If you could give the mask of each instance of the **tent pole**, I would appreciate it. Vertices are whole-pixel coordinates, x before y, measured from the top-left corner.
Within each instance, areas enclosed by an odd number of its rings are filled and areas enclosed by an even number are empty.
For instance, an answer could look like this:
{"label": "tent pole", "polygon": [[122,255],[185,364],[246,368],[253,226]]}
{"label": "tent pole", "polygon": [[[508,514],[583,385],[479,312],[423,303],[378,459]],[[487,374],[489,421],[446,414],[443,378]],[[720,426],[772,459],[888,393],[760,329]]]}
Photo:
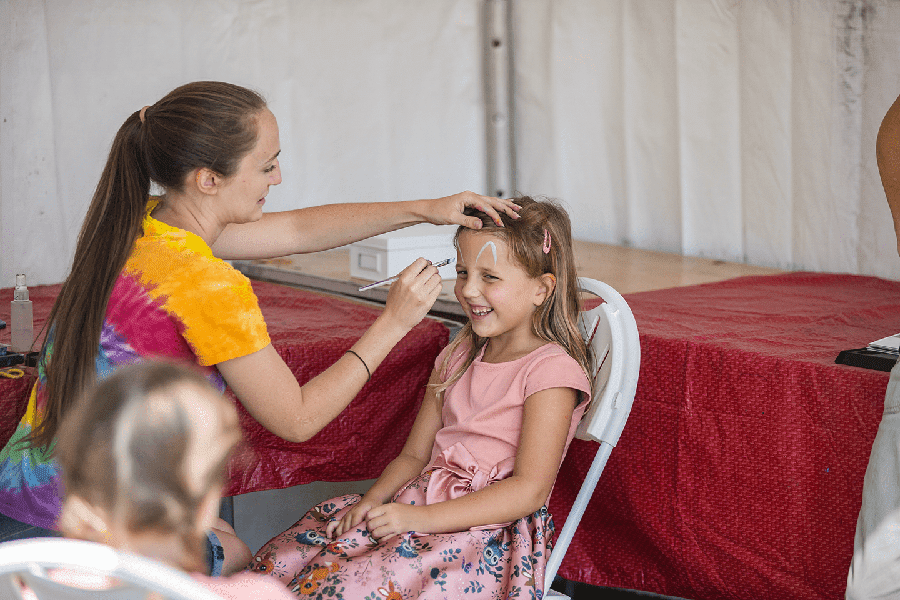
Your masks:
{"label": "tent pole", "polygon": [[484,78],[486,117],[486,130],[487,194],[499,197],[510,197],[516,194],[515,175],[513,88],[512,16],[512,0],[484,0],[483,36]]}

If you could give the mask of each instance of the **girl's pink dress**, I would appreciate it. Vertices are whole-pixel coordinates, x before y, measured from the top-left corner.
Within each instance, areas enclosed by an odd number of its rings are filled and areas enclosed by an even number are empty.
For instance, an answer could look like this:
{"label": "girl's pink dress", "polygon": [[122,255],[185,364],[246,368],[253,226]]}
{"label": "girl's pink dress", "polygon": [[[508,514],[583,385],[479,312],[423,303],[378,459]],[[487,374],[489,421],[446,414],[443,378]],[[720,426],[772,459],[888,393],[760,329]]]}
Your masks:
{"label": "girl's pink dress", "polygon": [[[365,521],[335,540],[325,538],[327,522],[339,518],[360,500],[360,495],[346,495],[318,504],[289,529],[263,545],[251,563],[253,571],[274,575],[300,597],[323,599],[396,600],[403,598],[539,598],[542,592],[544,568],[551,546],[554,525],[546,507],[514,522],[479,527],[456,533],[441,534],[405,533],[379,543],[368,536]],[[513,470],[526,397],[545,389],[567,387],[583,392],[582,399],[590,397],[590,383],[579,365],[556,344],[549,343],[517,360],[499,364],[483,363],[480,354],[458,382],[446,390],[442,412],[443,428],[437,433],[429,465],[395,494],[393,502],[424,505],[458,497],[508,477]],[[573,412],[566,449],[587,404],[583,400]],[[461,360],[467,348],[459,348],[454,360]],[[436,359],[438,369],[447,350]]]}

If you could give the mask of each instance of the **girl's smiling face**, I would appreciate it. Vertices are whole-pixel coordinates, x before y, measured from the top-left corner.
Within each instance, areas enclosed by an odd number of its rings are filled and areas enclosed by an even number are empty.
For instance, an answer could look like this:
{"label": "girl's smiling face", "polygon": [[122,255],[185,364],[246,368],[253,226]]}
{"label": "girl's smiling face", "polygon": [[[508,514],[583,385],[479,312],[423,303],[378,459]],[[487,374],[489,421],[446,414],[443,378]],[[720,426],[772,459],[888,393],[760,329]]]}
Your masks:
{"label": "girl's smiling face", "polygon": [[532,316],[536,307],[542,303],[549,293],[545,280],[530,277],[518,263],[504,240],[493,234],[471,230],[463,230],[458,237],[455,294],[470,320],[477,336],[495,339],[511,349],[523,345],[528,345],[536,338],[532,329]]}

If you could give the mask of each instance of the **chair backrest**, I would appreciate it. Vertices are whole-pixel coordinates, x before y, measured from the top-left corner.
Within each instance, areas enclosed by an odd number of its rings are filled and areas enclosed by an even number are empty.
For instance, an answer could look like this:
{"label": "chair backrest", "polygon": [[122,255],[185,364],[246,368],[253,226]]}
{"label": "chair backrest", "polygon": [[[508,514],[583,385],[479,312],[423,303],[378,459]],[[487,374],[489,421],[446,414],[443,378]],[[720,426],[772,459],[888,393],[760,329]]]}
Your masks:
{"label": "chair backrest", "polygon": [[[0,598],[23,599],[20,580],[41,600],[84,600],[91,598],[125,600],[146,599],[152,591],[170,600],[222,600],[220,597],[186,574],[168,566],[138,555],[118,551],[102,544],[59,538],[37,538],[0,543]],[[119,585],[105,590],[86,589],[52,579],[48,572],[54,568],[89,576],[107,576],[115,579]]]}
{"label": "chair backrest", "polygon": [[593,391],[591,404],[582,419],[576,432],[576,437],[599,442],[597,453],[552,551],[545,572],[544,592],[547,593],[594,490],[611,451],[618,441],[630,413],[637,385],[640,365],[640,345],[638,331],[633,314],[624,298],[607,284],[587,278],[579,278],[580,289],[600,297],[604,302],[590,310],[582,312],[579,317],[579,328],[593,350],[594,362],[592,377]]}
{"label": "chair backrest", "polygon": [[589,341],[595,356],[592,403],[582,419],[575,436],[583,439],[609,443],[612,447],[616,445],[629,415],[636,390],[640,365],[640,345],[638,331],[632,311],[622,296],[609,285],[592,279],[579,278],[579,288],[603,299],[603,303],[588,311],[583,311],[579,317],[579,327],[585,339]]}

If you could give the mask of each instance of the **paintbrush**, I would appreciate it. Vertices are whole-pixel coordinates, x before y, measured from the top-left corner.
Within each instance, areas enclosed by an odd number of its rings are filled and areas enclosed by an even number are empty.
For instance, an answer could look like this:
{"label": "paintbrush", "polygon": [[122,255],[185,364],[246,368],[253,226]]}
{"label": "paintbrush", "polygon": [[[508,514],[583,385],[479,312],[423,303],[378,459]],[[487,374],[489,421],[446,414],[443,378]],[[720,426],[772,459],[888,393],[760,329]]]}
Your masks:
{"label": "paintbrush", "polygon": [[[399,275],[393,277],[366,285],[359,288],[360,292],[379,287],[386,285],[389,285],[398,279]],[[442,267],[452,263],[454,261],[453,257],[439,261],[432,266],[438,267]]]}

